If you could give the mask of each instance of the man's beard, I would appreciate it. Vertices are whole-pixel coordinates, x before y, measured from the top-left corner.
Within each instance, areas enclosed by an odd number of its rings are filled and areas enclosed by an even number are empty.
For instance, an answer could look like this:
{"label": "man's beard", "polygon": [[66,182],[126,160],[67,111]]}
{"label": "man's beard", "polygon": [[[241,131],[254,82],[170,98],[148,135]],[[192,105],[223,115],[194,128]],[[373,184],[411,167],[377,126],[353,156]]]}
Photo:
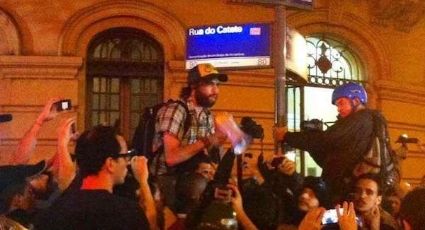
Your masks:
{"label": "man's beard", "polygon": [[209,96],[206,95],[198,89],[196,89],[195,92],[195,99],[198,105],[202,106],[200,107],[208,108],[212,107],[215,103],[215,100],[210,100]]}

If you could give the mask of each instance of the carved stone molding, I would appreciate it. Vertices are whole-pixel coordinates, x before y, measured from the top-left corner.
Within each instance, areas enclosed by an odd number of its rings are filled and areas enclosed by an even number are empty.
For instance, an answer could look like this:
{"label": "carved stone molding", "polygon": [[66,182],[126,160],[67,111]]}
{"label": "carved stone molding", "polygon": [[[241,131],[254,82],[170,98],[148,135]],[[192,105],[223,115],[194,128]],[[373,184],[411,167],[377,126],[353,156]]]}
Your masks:
{"label": "carved stone molding", "polygon": [[406,32],[409,32],[413,26],[415,26],[418,22],[424,18],[425,14],[425,1],[421,0],[375,0],[373,1],[369,1],[370,7],[370,11],[373,17],[372,21],[377,24],[384,26],[392,25],[398,30]]}
{"label": "carved stone molding", "polygon": [[0,55],[18,55],[22,52],[21,51],[20,45],[21,43],[18,30],[15,24],[10,16],[0,8]]}
{"label": "carved stone molding", "polygon": [[379,98],[393,101],[397,101],[406,103],[411,104],[421,105],[421,106],[425,105],[425,87],[399,82],[384,80],[379,81],[375,82],[375,88],[379,93]]}
{"label": "carved stone molding", "polygon": [[78,57],[63,57],[41,56],[0,56],[0,78],[21,79],[35,79],[33,78],[42,79],[73,79],[77,77],[77,74],[82,64],[82,58]]}
{"label": "carved stone molding", "polygon": [[85,53],[89,40],[98,33],[107,29],[118,27],[130,27],[143,30],[150,34],[164,46],[165,54],[169,56],[167,59],[184,58],[185,50],[185,30],[182,24],[168,12],[149,3],[141,1],[129,0],[108,0],[83,9],[72,16],[66,23],[61,33],[58,53],[61,55],[66,55],[81,56],[80,53]]}
{"label": "carved stone molding", "polygon": [[328,21],[331,23],[337,24],[342,21],[344,14],[344,1],[338,0],[329,0],[329,6],[328,17]]}

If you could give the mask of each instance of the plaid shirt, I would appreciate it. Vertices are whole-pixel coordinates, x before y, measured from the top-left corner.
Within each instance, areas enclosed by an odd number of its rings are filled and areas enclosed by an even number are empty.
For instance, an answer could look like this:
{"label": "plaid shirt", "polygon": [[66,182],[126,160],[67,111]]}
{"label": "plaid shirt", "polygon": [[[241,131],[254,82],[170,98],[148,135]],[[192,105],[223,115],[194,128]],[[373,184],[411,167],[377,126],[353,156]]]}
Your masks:
{"label": "plaid shirt", "polygon": [[[160,148],[163,144],[163,134],[166,132],[173,135],[178,138],[183,146],[194,143],[200,138],[207,136],[214,133],[214,119],[209,109],[200,107],[194,107],[191,103],[183,101],[187,105],[191,118],[190,126],[185,134],[184,125],[188,115],[185,108],[180,103],[171,103],[161,108],[157,114],[155,128],[155,136],[153,142],[153,149],[156,150]],[[166,172],[165,161],[165,154],[160,154],[160,159],[158,173],[160,175]],[[151,165],[157,164],[155,163]]]}

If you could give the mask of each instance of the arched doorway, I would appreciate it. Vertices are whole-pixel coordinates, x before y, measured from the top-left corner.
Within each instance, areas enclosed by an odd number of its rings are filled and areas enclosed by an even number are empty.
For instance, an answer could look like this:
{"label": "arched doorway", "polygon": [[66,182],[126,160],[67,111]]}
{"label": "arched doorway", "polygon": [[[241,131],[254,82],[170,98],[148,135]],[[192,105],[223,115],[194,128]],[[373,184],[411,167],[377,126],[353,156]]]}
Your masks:
{"label": "arched doorway", "polygon": [[92,40],[89,45],[87,53],[87,82],[86,103],[87,107],[86,118],[86,127],[91,127],[98,124],[117,125],[124,136],[127,140],[131,140],[134,130],[137,125],[139,120],[139,116],[145,107],[150,106],[162,101],[164,76],[164,53],[161,45],[148,34],[140,30],[129,28],[113,28],[97,34]]}

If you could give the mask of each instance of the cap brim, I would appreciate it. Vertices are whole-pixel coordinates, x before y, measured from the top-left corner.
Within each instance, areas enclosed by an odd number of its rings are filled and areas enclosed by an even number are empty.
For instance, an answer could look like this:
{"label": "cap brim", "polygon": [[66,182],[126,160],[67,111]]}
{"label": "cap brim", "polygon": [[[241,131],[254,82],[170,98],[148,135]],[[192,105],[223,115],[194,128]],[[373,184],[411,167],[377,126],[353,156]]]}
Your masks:
{"label": "cap brim", "polygon": [[219,74],[213,73],[215,74],[210,74],[206,76],[201,78],[201,81],[206,82],[210,82],[214,80],[218,80],[220,82],[227,82],[228,80],[228,76],[225,74]]}
{"label": "cap brim", "polygon": [[8,186],[14,183],[18,183],[25,180],[28,177],[34,176],[44,171],[46,166],[46,162],[44,160],[32,165],[14,165],[0,166],[0,192]]}

